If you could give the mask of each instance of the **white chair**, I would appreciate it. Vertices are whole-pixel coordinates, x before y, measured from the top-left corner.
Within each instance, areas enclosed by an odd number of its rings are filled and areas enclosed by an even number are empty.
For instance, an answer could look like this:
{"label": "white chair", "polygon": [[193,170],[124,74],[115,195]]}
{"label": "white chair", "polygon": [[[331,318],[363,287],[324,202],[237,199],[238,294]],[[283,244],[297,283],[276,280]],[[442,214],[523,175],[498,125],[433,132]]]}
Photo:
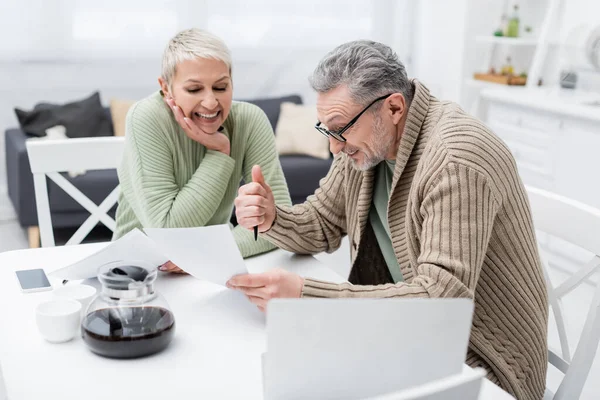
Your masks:
{"label": "white chair", "polygon": [[593,273],[600,269],[600,210],[561,196],[535,188],[526,187],[532,211],[534,225],[537,230],[561,239],[594,254],[590,261],[562,283],[556,287],[550,282],[549,266],[544,253],[540,251],[548,287],[550,305],[556,321],[561,350],[559,353],[549,349],[549,362],[565,375],[554,395],[548,389],[544,398],[550,398],[557,400],[579,398],[595,357],[600,339],[600,284],[596,287],[576,349],[572,355],[567,338],[565,319],[561,303],[561,299],[576,288]]}
{"label": "white chair", "polygon": [[125,137],[99,137],[91,138],[39,141],[27,141],[27,147],[30,164],[33,175],[39,226],[42,246],[47,247],[55,246],[46,180],[46,176],[52,180],[91,214],[73,235],[66,244],[79,244],[96,225],[101,222],[114,232],[117,222],[106,213],[118,202],[118,185],[99,206],[94,203],[63,176],[59,172],[91,170],[115,169],[123,156]]}
{"label": "white chair", "polygon": [[0,400],[8,400],[6,388],[4,381],[3,373],[2,372],[2,367],[0,363]]}
{"label": "white chair", "polygon": [[485,372],[482,368],[467,369],[460,374],[437,380],[412,388],[366,399],[367,400],[474,400],[478,399]]}

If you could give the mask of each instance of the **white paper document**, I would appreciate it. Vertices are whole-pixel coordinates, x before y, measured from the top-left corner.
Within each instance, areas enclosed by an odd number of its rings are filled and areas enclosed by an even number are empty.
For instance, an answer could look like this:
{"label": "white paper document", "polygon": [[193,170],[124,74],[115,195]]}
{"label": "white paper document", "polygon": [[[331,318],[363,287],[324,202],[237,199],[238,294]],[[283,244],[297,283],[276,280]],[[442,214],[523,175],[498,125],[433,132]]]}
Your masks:
{"label": "white paper document", "polygon": [[169,260],[162,251],[160,251],[155,243],[138,229],[134,229],[118,240],[111,243],[99,251],[73,264],[48,274],[52,277],[69,280],[78,280],[92,278],[96,277],[100,267],[108,263],[119,261],[145,261],[158,267]]}
{"label": "white paper document", "polygon": [[255,258],[244,261],[236,243],[229,225],[216,225],[207,227],[185,228],[147,228],[142,231],[135,229],[93,254],[73,264],[50,273],[49,276],[56,279],[77,280],[96,278],[100,266],[117,261],[144,261],[157,267],[170,260],[192,276],[223,286],[232,276],[249,272],[256,273],[264,272],[274,267],[282,267],[301,276],[314,278],[338,283],[346,281],[330,269],[321,264],[312,257],[295,255],[282,251],[265,254],[259,259]]}
{"label": "white paper document", "polygon": [[233,275],[248,273],[246,266],[237,246],[229,225],[216,225],[207,227],[189,228],[150,228],[144,229],[149,238],[155,242],[159,250],[165,254],[169,260],[194,277],[206,280],[224,286]]}

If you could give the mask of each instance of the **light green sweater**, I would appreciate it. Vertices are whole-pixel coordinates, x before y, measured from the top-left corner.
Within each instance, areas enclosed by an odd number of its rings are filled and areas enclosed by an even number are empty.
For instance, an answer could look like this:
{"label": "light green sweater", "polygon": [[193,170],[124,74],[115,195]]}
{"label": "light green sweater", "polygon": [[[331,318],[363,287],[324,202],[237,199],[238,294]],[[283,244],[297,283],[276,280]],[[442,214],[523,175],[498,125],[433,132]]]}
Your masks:
{"label": "light green sweater", "polygon": [[[152,95],[136,103],[128,112],[126,123],[126,143],[122,164],[118,170],[120,193],[116,219],[117,227],[113,240],[118,238],[135,228],[148,228],[197,227],[228,223],[233,209],[233,204],[241,180],[251,182],[251,170],[254,165],[260,165],[266,181],[270,185],[277,205],[291,205],[290,196],[275,147],[273,131],[264,112],[255,105],[241,102],[233,102],[230,113],[223,126],[223,133],[229,137],[231,144],[230,157],[218,151],[208,150],[199,143],[190,139],[180,127],[158,92]],[[232,231],[243,258],[275,249],[274,245],[260,238],[255,242],[252,232],[238,226]]]}

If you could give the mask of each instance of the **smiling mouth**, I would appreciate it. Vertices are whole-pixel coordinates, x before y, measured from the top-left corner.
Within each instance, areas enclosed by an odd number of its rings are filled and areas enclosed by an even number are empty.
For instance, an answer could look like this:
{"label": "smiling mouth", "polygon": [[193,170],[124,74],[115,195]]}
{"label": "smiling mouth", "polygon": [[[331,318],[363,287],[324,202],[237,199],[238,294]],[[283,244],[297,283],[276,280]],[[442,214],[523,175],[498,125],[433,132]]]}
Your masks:
{"label": "smiling mouth", "polygon": [[358,149],[355,150],[351,152],[347,152],[345,153],[349,156],[353,156],[356,152],[357,154]]}
{"label": "smiling mouth", "polygon": [[216,112],[211,114],[205,114],[197,112],[194,113],[194,114],[198,119],[203,120],[209,121],[213,121],[217,119],[221,112],[220,110]]}

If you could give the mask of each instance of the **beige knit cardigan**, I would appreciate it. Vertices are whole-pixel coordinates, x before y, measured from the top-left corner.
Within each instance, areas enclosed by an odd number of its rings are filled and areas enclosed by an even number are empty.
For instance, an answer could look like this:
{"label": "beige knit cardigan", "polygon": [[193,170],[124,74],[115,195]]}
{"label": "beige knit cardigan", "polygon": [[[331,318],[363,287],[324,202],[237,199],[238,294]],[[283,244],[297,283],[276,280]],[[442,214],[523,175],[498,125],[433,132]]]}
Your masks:
{"label": "beige knit cardigan", "polygon": [[363,172],[354,169],[345,154],[338,154],[329,172],[313,195],[303,204],[292,206],[278,206],[275,224],[263,236],[282,248],[299,253],[312,254],[324,251],[331,252],[337,249],[343,236],[349,236],[354,275],[363,276],[361,284],[336,284],[306,279],[302,293],[303,297],[465,297],[474,299],[475,308],[466,363],[487,368],[489,378],[519,399],[541,399],[544,393],[547,363],[547,327],[548,309],[546,288],[540,263],[528,200],[514,160],[506,145],[481,122],[467,114],[455,103],[439,101],[419,81],[414,81],[415,95],[409,109],[405,128],[398,149],[388,209],[388,221],[395,253],[405,282],[384,284],[378,279],[364,279],[382,268],[380,260],[359,256],[373,246],[373,235],[366,235],[374,185],[374,169]]}

